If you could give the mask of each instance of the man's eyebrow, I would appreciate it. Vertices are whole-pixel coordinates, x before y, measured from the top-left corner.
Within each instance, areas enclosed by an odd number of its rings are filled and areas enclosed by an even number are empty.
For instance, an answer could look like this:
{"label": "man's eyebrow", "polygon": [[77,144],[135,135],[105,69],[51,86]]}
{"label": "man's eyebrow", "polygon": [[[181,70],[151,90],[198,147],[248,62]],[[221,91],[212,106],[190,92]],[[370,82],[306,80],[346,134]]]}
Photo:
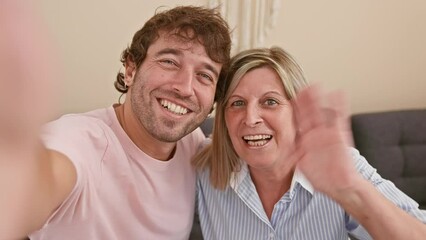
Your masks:
{"label": "man's eyebrow", "polygon": [[159,51],[155,54],[156,57],[166,54],[170,54],[179,55],[177,56],[183,55],[182,51],[172,48],[165,48]]}
{"label": "man's eyebrow", "polygon": [[[184,55],[183,54],[183,52],[177,49],[171,48],[165,48],[159,51],[155,54],[155,57],[158,57],[162,55],[168,54],[172,54],[178,56]],[[210,64],[206,63],[203,63],[203,67],[209,70],[210,71],[217,77],[219,76],[219,72]]]}
{"label": "man's eyebrow", "polygon": [[205,63],[204,62],[203,67],[209,70],[217,77],[219,76],[219,72],[211,65],[207,63]]}

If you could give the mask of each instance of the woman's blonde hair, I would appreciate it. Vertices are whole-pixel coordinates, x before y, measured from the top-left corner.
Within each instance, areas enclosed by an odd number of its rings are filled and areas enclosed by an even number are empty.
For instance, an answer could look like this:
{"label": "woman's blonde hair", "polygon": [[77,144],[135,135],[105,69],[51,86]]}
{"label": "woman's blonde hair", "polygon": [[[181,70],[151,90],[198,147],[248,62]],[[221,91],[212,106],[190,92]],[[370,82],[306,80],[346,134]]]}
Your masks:
{"label": "woman's blonde hair", "polygon": [[[223,190],[228,186],[232,172],[240,171],[242,163],[234,149],[226,126],[225,117],[226,106],[230,96],[235,89],[241,79],[245,74],[254,69],[267,66],[276,72],[281,79],[288,98],[293,99],[299,91],[308,85],[302,69],[292,56],[281,48],[276,47],[264,48],[252,49],[240,52],[231,59],[229,70],[225,80],[224,89],[218,89],[222,94],[218,98],[212,136],[212,143],[205,148],[193,158],[193,165],[199,170],[204,170],[209,169],[211,183],[215,188]],[[261,84],[262,79],[259,79],[259,84]]]}

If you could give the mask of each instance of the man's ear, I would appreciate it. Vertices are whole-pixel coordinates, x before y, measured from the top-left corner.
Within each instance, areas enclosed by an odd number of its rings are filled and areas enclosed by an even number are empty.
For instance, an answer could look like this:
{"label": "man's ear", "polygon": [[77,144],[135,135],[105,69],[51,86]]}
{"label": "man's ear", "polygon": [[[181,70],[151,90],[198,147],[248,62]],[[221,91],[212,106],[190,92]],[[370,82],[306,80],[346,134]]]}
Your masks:
{"label": "man's ear", "polygon": [[133,83],[136,72],[136,64],[128,57],[125,63],[125,73],[124,71],[125,76],[124,80],[127,86],[131,86]]}

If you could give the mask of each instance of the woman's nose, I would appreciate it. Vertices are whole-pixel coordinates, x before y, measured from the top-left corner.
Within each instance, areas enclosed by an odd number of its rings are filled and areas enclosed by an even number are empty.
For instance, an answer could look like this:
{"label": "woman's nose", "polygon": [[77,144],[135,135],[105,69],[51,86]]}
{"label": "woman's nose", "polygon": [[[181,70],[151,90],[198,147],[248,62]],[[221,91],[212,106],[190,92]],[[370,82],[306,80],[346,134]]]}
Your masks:
{"label": "woman's nose", "polygon": [[254,127],[263,121],[262,116],[261,118],[260,110],[257,106],[253,105],[248,105],[247,108],[246,115],[245,124],[250,127]]}

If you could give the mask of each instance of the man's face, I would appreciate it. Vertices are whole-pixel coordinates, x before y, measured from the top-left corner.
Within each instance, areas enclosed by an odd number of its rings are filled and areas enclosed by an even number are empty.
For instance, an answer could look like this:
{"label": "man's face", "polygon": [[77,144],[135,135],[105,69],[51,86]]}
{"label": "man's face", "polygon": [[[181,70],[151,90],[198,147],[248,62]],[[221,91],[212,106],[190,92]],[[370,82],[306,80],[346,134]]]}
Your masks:
{"label": "man's face", "polygon": [[212,108],[217,81],[222,65],[209,58],[205,51],[204,46],[197,42],[184,42],[172,35],[162,33],[158,39],[148,48],[147,55],[140,67],[135,70],[129,91],[133,113],[148,133],[158,140],[168,142],[174,142],[191,132],[203,122]]}

